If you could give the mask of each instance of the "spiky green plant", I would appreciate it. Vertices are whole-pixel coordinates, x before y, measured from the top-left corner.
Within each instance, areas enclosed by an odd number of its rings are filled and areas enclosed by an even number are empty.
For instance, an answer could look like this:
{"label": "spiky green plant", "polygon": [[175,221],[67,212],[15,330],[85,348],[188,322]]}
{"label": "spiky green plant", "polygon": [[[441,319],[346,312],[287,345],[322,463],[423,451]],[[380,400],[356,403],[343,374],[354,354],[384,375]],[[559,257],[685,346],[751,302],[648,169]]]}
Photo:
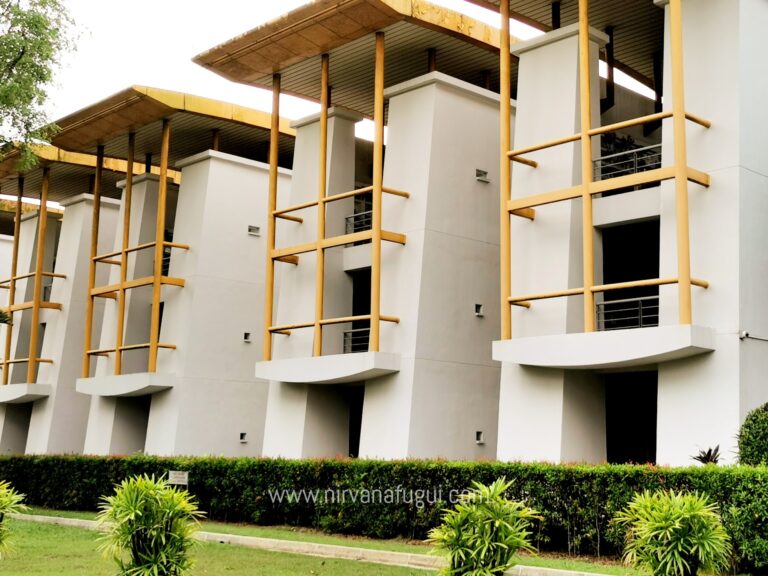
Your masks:
{"label": "spiky green plant", "polygon": [[180,576],[188,572],[192,565],[189,552],[194,543],[193,535],[199,528],[199,520],[203,515],[187,491],[168,484],[167,480],[145,475],[125,479],[116,489],[114,495],[103,497],[97,521],[106,529],[101,539],[100,550],[118,564],[120,576]]}
{"label": "spiky green plant", "polygon": [[9,541],[10,529],[7,522],[7,515],[21,512],[27,508],[23,505],[24,495],[19,493],[6,481],[0,481],[0,560],[9,550]]}
{"label": "spiky green plant", "polygon": [[626,527],[624,559],[627,564],[646,567],[656,576],[695,576],[700,569],[719,574],[729,568],[731,560],[731,546],[730,539],[722,524],[718,509],[704,494],[669,491],[639,492],[624,510],[616,516],[615,522]]}
{"label": "spiky green plant", "polygon": [[501,477],[488,486],[473,481],[473,488],[461,496],[454,509],[444,511],[441,525],[430,531],[428,541],[438,549],[448,552],[449,566],[441,571],[442,575],[481,576],[500,576],[514,564],[513,556],[520,550],[536,552],[530,542],[532,520],[540,518],[537,513],[520,502],[507,499],[504,495],[512,483]]}

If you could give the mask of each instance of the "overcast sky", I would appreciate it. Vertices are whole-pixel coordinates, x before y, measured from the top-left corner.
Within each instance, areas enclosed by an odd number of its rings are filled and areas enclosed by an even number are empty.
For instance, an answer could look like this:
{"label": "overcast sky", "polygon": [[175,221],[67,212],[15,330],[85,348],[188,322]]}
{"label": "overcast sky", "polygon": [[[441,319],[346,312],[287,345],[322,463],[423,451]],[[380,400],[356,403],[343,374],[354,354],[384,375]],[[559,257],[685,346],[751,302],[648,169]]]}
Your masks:
{"label": "overcast sky", "polygon": [[[196,0],[133,0],[129,4],[112,0],[64,0],[79,28],[78,50],[67,59],[59,73],[49,101],[50,118],[55,120],[130,86],[136,84],[184,92],[214,98],[268,111],[271,106],[271,95],[266,91],[229,82],[193,63],[192,57],[216,45],[304,4],[307,0],[217,0],[209,3]],[[461,0],[432,0],[436,3],[467,12],[490,23],[498,21],[497,15]],[[317,105],[286,97],[281,104],[281,114],[291,119],[314,113]]]}

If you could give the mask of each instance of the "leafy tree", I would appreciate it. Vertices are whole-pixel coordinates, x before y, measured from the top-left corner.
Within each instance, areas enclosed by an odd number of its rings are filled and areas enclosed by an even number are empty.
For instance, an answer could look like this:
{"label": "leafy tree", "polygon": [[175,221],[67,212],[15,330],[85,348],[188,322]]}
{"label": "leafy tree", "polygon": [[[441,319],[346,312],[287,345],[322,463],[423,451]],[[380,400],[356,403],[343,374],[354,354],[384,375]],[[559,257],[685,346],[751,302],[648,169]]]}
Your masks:
{"label": "leafy tree", "polygon": [[0,560],[8,552],[9,548],[8,538],[10,533],[7,521],[7,515],[20,512],[27,508],[23,504],[24,495],[17,493],[7,481],[0,481]]}
{"label": "leafy tree", "polygon": [[60,64],[62,56],[73,48],[73,42],[70,36],[74,28],[74,23],[61,0],[0,0],[0,119],[0,152],[6,151],[17,142],[22,152],[21,167],[28,167],[35,161],[28,146],[35,141],[50,140],[56,127],[50,124],[43,108],[55,68]]}

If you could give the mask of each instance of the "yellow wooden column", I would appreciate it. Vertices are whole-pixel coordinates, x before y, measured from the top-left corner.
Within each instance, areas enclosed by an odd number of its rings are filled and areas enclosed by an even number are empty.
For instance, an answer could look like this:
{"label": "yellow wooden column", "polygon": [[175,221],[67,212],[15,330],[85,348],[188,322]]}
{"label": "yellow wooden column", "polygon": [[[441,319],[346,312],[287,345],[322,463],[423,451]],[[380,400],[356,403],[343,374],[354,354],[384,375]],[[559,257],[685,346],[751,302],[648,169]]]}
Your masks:
{"label": "yellow wooden column", "polygon": [[97,148],[97,162],[93,190],[93,205],[90,252],[89,265],[88,292],[86,304],[85,336],[84,343],[82,377],[87,379],[90,375],[91,358],[88,352],[92,347],[92,337],[94,302],[93,290],[95,286],[96,268],[96,258],[98,254],[98,244],[100,212],[102,171],[104,163],[104,147],[100,145]]}
{"label": "yellow wooden column", "polygon": [[320,134],[319,151],[318,185],[317,226],[316,275],[314,340],[313,341],[313,356],[322,356],[322,341],[323,331],[321,322],[324,314],[324,288],[325,254],[322,243],[325,238],[326,212],[325,200],[327,193],[327,168],[329,85],[329,54],[324,54],[321,59],[321,107],[319,129]]}
{"label": "yellow wooden column", "polygon": [[579,0],[579,73],[581,125],[582,185],[583,235],[582,240],[584,303],[584,332],[595,332],[595,298],[592,289],[594,285],[594,238],[592,197],[590,189],[593,179],[592,143],[589,133],[592,121],[590,61],[589,18],[589,0]]}
{"label": "yellow wooden column", "polygon": [[370,332],[369,341],[369,351],[378,353],[380,345],[380,331],[381,269],[382,235],[383,156],[384,132],[385,34],[377,31],[376,36],[374,103],[374,136],[372,208],[372,247],[371,280]]}
{"label": "yellow wooden column", "polygon": [[281,77],[278,73],[273,76],[271,123],[269,157],[269,184],[267,234],[267,251],[266,258],[267,266],[265,278],[265,299],[263,349],[263,360],[268,361],[272,359],[272,334],[269,328],[273,325],[274,301],[274,282],[275,262],[273,258],[273,252],[275,248],[276,234],[276,218],[274,214],[277,204],[278,178],[280,101],[281,83]]}
{"label": "yellow wooden column", "polygon": [[512,338],[510,295],[511,297],[511,226],[508,202],[511,198],[511,163],[508,156],[511,146],[511,67],[509,9],[509,0],[502,0],[500,4],[501,26],[500,57],[500,211],[501,292],[501,339],[506,340]]}
{"label": "yellow wooden column", "polygon": [[43,277],[47,222],[47,205],[50,182],[50,168],[45,166],[42,173],[42,185],[38,215],[38,227],[36,247],[36,255],[32,309],[29,348],[29,359],[27,367],[27,374],[26,383],[32,384],[36,383],[39,352],[38,354],[41,303],[42,299]]}
{"label": "yellow wooden column", "polygon": [[149,351],[148,372],[156,372],[159,343],[160,323],[160,304],[162,285],[162,272],[165,236],[165,225],[167,198],[167,178],[169,158],[170,136],[170,120],[164,118],[162,128],[161,153],[157,205],[156,233],[154,251],[153,295],[152,301]]}
{"label": "yellow wooden column", "polygon": [[135,150],[135,132],[130,132],[128,138],[128,150],[126,170],[126,180],[123,198],[123,211],[121,257],[120,262],[120,288],[118,292],[118,307],[116,337],[114,374],[120,375],[122,371],[122,363],[124,336],[125,315],[127,292],[125,285],[127,280],[128,258],[128,253],[130,234],[133,175],[133,170]]}
{"label": "yellow wooden column", "polygon": [[676,214],[679,305],[679,324],[692,324],[691,272],[690,257],[689,219],[687,167],[687,150],[684,81],[683,48],[682,15],[682,0],[669,0],[672,87],[672,101],[674,144]]}
{"label": "yellow wooden column", "polygon": [[9,362],[11,353],[13,329],[13,315],[12,308],[15,303],[16,282],[15,278],[17,274],[18,262],[20,227],[22,212],[22,202],[24,186],[24,177],[19,175],[17,183],[17,196],[15,209],[14,230],[11,268],[10,275],[8,305],[8,314],[10,318],[10,322],[6,327],[6,334],[3,365],[2,384],[6,386],[9,382],[9,376],[10,366]]}

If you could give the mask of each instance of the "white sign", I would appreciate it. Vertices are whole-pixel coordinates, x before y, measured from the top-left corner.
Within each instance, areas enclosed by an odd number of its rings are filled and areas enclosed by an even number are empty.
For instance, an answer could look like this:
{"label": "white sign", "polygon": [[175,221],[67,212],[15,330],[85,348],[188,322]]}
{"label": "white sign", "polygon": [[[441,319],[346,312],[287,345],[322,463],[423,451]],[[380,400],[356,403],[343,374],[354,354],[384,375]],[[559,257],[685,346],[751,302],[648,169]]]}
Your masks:
{"label": "white sign", "polygon": [[183,485],[187,486],[189,482],[189,471],[182,471],[170,470],[168,473],[168,483],[172,485]]}

